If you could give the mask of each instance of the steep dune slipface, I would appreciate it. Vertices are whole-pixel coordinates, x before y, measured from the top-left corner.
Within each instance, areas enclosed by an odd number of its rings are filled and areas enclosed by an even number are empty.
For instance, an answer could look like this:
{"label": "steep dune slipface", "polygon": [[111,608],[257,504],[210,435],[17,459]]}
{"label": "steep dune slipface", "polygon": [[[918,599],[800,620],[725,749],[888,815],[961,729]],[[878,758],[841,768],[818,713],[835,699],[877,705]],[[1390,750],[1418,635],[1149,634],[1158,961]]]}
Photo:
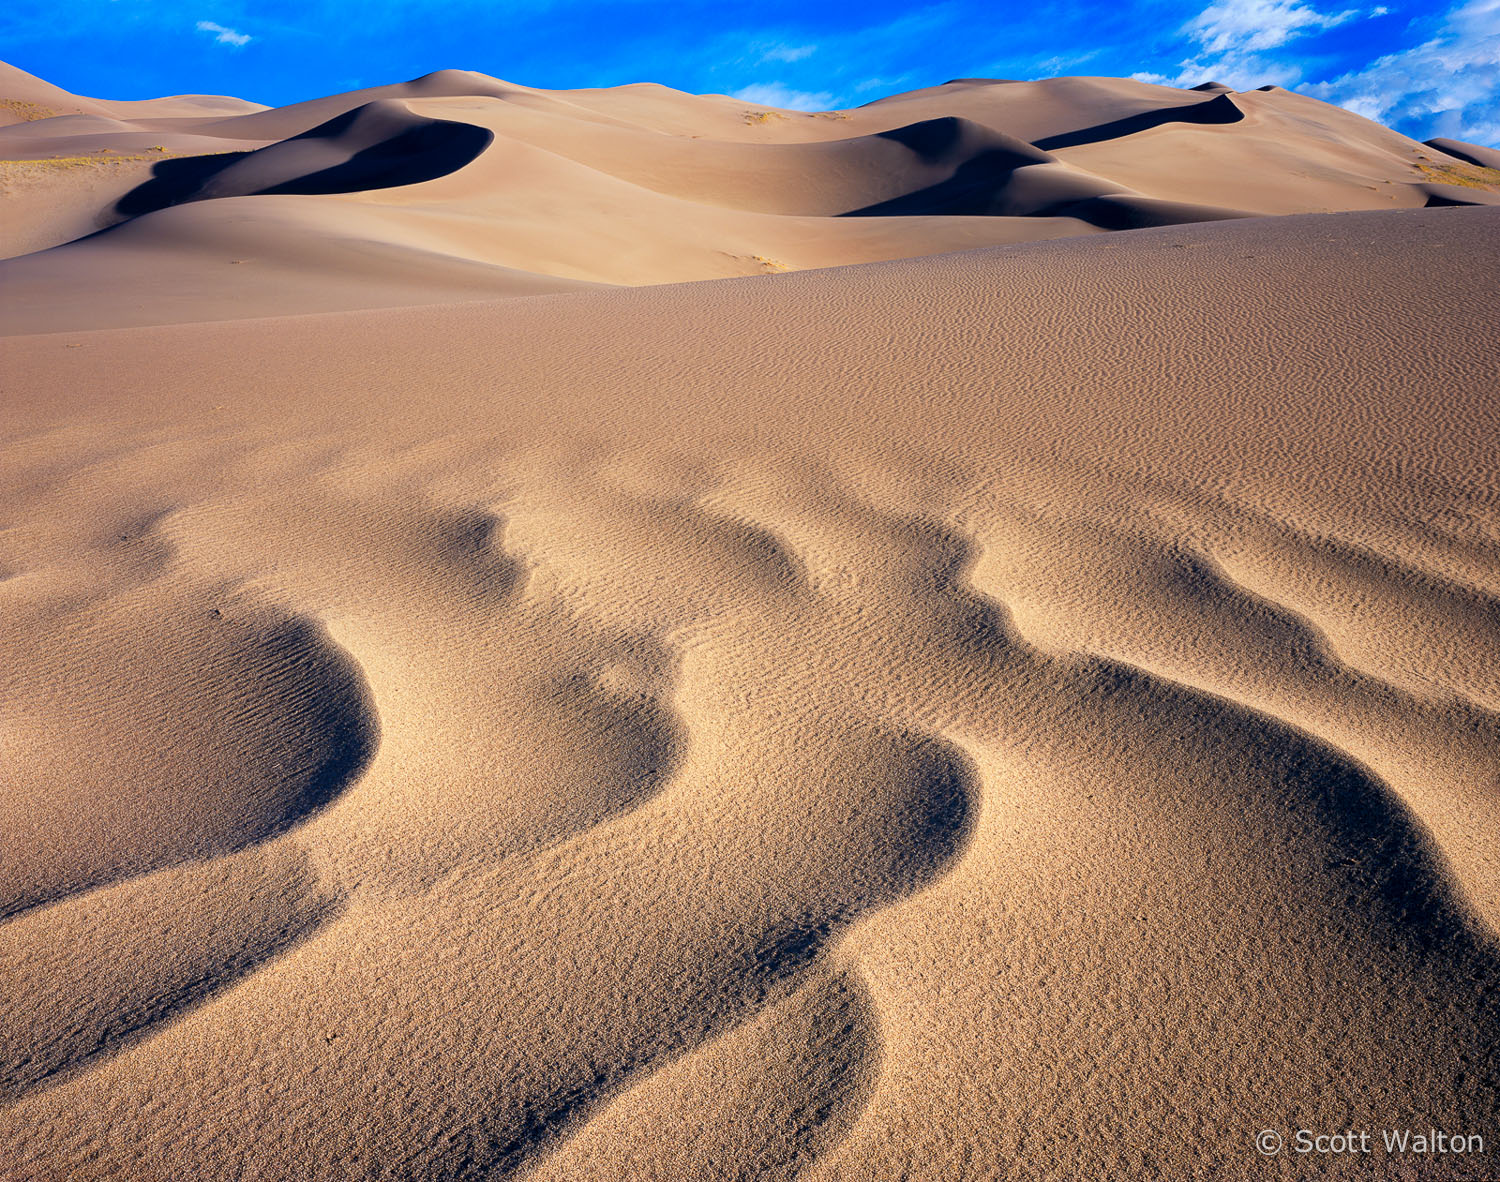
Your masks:
{"label": "steep dune slipface", "polygon": [[[1307,1157],[1257,1153],[1258,1131],[1438,1128],[1500,1144],[1500,660],[1500,411],[1493,313],[1500,210],[1447,208],[1227,220],[782,276],[427,307],[23,336],[4,343],[12,398],[0,462],[4,751],[29,786],[0,817],[22,911],[0,922],[0,969],[21,1000],[0,1010],[0,1174],[16,1177],[985,1179],[1309,1176]],[[1472,1177],[1477,1156],[1396,1160],[1378,1154],[1317,1158],[1319,1178]],[[193,201],[136,219],[103,241],[174,221],[343,197],[263,195]],[[470,165],[408,192],[462,192],[502,140]],[[857,148],[941,156],[940,136]],[[651,91],[630,112],[664,119],[673,98]]]}
{"label": "steep dune slipface", "polygon": [[[1159,201],[1124,190],[1117,184],[1072,168],[1039,147],[997,134],[963,120],[933,120],[880,134],[910,148],[925,164],[943,167],[947,175],[934,183],[850,212],[849,217],[942,215],[1073,218],[1102,229],[1125,229],[1247,216],[1234,210]],[[1176,120],[1178,112],[1165,112],[1166,116]],[[1143,126],[1159,125],[1149,119]]]}
{"label": "steep dune slipface", "polygon": [[266,194],[332,194],[417,184],[452,172],[472,162],[492,141],[493,134],[472,124],[423,119],[399,101],[379,100],[350,110],[304,133],[251,153],[164,162],[156,168],[153,180],[121,198],[115,209],[126,218],[189,201]]}
{"label": "steep dune slipface", "polygon": [[[543,91],[457,70],[270,110],[204,95],[132,103],[79,99],[50,116],[0,128],[0,172],[9,205],[1,251],[11,257],[58,247],[56,256],[0,262],[7,298],[5,331],[35,331],[43,325],[91,328],[475,299],[606,284],[636,285],[773,273],[1029,241],[1254,215],[1484,203],[1500,199],[1500,174],[1415,142],[1348,112],[1277,88],[1235,93],[1220,86],[1182,90],[1116,79],[1066,78],[1029,82],[965,79],[843,111],[813,113],[759,108],[722,95],[695,96],[648,84],[584,91]],[[14,70],[0,81],[40,111],[46,84]],[[256,199],[213,214],[193,206]]]}
{"label": "steep dune slipface", "polygon": [[1447,138],[1437,138],[1425,141],[1428,146],[1436,149],[1463,162],[1493,170],[1500,169],[1500,150]]}

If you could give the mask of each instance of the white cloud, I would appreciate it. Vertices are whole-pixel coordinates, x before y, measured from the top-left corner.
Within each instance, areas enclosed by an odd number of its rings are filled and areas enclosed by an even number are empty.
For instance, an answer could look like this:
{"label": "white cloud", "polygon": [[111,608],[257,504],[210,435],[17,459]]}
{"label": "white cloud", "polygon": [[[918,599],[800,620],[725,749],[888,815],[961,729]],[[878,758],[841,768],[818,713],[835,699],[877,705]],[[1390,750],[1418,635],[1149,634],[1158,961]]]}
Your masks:
{"label": "white cloud", "polygon": [[[1441,135],[1487,144],[1500,140],[1500,0],[1464,0],[1436,21],[1422,21],[1432,35],[1419,45],[1380,58],[1331,80],[1306,82],[1298,62],[1267,53],[1299,37],[1329,29],[1361,15],[1357,9],[1323,13],[1303,0],[1218,0],[1182,28],[1200,46],[1200,53],[1181,62],[1176,77],[1147,71],[1133,75],[1137,80],[1176,86],[1192,85],[1212,77],[1239,89],[1270,83],[1283,85],[1343,107],[1378,122],[1416,124],[1424,136]],[[1390,9],[1382,5],[1363,12],[1366,19],[1389,15]]]}
{"label": "white cloud", "polygon": [[790,88],[778,82],[752,84],[732,93],[732,97],[760,106],[810,111],[822,111],[830,109],[835,98],[830,92],[805,92]]}
{"label": "white cloud", "polygon": [[1180,62],[1176,76],[1143,71],[1132,75],[1136,80],[1181,87],[1213,79],[1240,90],[1267,84],[1290,86],[1301,80],[1302,68],[1294,62],[1264,55],[1265,50],[1276,49],[1299,37],[1333,28],[1361,14],[1355,9],[1324,13],[1299,0],[1218,0],[1184,25],[1181,32],[1198,44],[1198,53]]}
{"label": "white cloud", "polygon": [[1137,72],[1130,75],[1134,80],[1181,88],[1212,80],[1220,82],[1240,91],[1268,84],[1288,87],[1302,79],[1302,71],[1296,64],[1267,58],[1254,53],[1230,52],[1214,57],[1200,56],[1181,61],[1179,72],[1174,76],[1148,72]]}
{"label": "white cloud", "polygon": [[1341,24],[1358,14],[1354,9],[1334,14],[1325,14],[1295,0],[1224,0],[1205,9],[1184,29],[1210,53],[1245,53],[1277,47],[1304,33],[1325,30]]}
{"label": "white cloud", "polygon": [[761,61],[777,61],[791,63],[802,60],[812,55],[817,49],[817,45],[806,45],[796,46],[777,44],[764,49],[761,56]]}
{"label": "white cloud", "polygon": [[1302,91],[1379,121],[1410,118],[1422,120],[1430,135],[1446,136],[1486,144],[1500,143],[1500,0],[1470,0],[1448,11],[1433,38],[1411,49],[1381,57],[1361,69],[1327,81],[1300,87]]}
{"label": "white cloud", "polygon": [[215,42],[232,46],[237,48],[242,47],[251,41],[252,37],[235,29],[226,27],[211,21],[201,20],[195,25],[199,32],[214,34]]}

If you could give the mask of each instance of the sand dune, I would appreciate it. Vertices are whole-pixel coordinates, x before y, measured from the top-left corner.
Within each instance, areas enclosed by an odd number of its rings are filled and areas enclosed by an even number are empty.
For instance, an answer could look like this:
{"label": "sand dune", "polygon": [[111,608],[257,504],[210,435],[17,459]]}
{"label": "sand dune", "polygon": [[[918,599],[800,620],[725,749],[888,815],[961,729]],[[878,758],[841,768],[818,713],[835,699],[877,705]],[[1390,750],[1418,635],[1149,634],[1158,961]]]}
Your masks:
{"label": "sand dune", "polygon": [[141,134],[214,146],[130,166],[58,167],[16,206],[43,239],[86,216],[109,227],[6,261],[0,540],[0,834],[0,1175],[8,1179],[694,1179],[1475,1178],[1490,1156],[1262,1156],[1258,1131],[1439,1128],[1500,1150],[1500,337],[1493,327],[1500,229],[1481,155],[1424,145],[1288,91],[1175,90],[1110,79],[963,80],[839,113],[771,112],[652,86],[553,93],[451,72],[273,111],[189,98],[126,105],[9,85],[66,113],[0,130],[13,160]]}
{"label": "sand dune", "polygon": [[472,161],[493,141],[493,134],[472,124],[424,119],[394,100],[378,100],[353,109],[303,133],[253,152],[161,162],[151,179],[116,202],[116,212],[128,218],[191,201],[263,194],[316,194],[347,193],[417,184],[456,171]]}
{"label": "sand dune", "polygon": [[[635,285],[774,273],[1109,231],[1265,214],[1483,203],[1500,199],[1500,173],[1319,102],[1275,88],[1236,93],[1222,87],[1186,91],[1113,79],[1065,78],[1032,83],[968,79],[839,112],[786,112],[644,84],[601,91],[543,91],[457,70],[270,110],[195,97],[127,103],[77,98],[14,70],[0,77],[0,90],[44,110],[77,112],[0,128],[0,158],[9,206],[0,253],[27,259],[0,263],[0,282],[29,296],[3,306],[3,331],[113,327],[506,296],[597,283]],[[345,265],[303,265],[328,253],[373,255],[400,277],[394,300],[377,284],[348,284]],[[213,216],[189,208],[206,200],[236,204]],[[319,196],[295,207],[267,197]]]}
{"label": "sand dune", "polygon": [[1428,146],[1460,161],[1492,170],[1500,167],[1500,150],[1446,138],[1436,138],[1425,142]]}
{"label": "sand dune", "polygon": [[0,127],[59,116],[87,114],[109,119],[111,112],[108,106],[95,100],[78,97],[54,85],[6,63],[0,63],[0,89],[5,93],[0,102]]}

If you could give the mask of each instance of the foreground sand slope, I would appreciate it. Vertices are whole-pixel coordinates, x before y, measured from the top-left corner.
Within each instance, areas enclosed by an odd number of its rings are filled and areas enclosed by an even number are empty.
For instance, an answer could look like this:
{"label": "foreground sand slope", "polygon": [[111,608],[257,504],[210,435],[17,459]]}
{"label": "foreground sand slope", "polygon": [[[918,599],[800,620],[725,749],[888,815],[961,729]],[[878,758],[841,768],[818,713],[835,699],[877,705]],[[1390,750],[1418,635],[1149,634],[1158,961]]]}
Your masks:
{"label": "foreground sand slope", "polygon": [[759,108],[722,95],[695,96],[648,84],[602,90],[543,91],[457,70],[271,110],[211,97],[116,103],[70,97],[19,71],[0,68],[0,94],[29,94],[27,112],[77,111],[0,127],[0,170],[6,213],[0,267],[5,292],[0,331],[114,327],[447,301],[580,289],[592,284],[651,284],[822,267],[1152,226],[1268,214],[1500,201],[1500,172],[1409,139],[1341,109],[1282,90],[1176,89],[1116,79],[963,80],[844,111],[812,113]]}
{"label": "foreground sand slope", "polygon": [[[10,338],[5,344],[0,712],[8,772],[0,932],[0,1173],[9,1178],[897,1178],[1307,1177],[1307,1160],[1255,1154],[1256,1130],[1435,1127],[1500,1143],[1500,833],[1500,340],[1493,331],[1500,209],[1441,209],[1233,220],[783,276],[398,310]],[[1329,1177],[1473,1177],[1472,1160],[1319,1160]]]}

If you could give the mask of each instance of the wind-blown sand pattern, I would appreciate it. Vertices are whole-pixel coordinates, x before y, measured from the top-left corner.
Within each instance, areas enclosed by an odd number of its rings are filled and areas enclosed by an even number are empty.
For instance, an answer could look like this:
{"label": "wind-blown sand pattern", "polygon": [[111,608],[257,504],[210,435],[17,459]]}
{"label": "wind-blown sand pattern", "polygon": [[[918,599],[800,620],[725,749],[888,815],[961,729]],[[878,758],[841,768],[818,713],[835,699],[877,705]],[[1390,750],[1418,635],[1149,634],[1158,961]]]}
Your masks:
{"label": "wind-blown sand pattern", "polygon": [[1484,1136],[1489,1157],[1319,1158],[1318,1177],[1474,1178],[1500,1149],[1500,334],[1494,331],[1500,226],[1482,156],[1461,157],[1288,92],[1178,91],[1109,79],[958,83],[820,117],[646,87],[550,93],[455,73],[273,111],[225,99],[86,101],[14,72],[14,100],[59,112],[0,129],[6,158],[55,159],[152,137],[167,158],[88,180],[72,205],[66,169],[15,200],[14,234],[52,247],[0,263],[7,325],[0,474],[0,733],[9,789],[0,800],[0,1174],[7,1178],[1047,1179],[1310,1176],[1307,1158],[1256,1154],[1259,1129],[1432,1128]]}

